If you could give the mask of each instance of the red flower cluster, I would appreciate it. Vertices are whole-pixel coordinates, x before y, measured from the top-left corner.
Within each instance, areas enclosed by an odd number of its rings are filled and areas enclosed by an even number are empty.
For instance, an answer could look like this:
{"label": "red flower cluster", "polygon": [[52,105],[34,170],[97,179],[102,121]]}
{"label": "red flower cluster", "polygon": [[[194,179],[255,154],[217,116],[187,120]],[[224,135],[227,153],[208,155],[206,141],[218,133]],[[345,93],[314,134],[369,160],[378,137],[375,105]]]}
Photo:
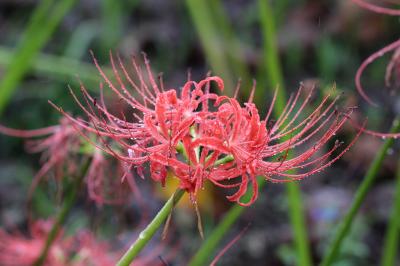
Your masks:
{"label": "red flower cluster", "polygon": [[[135,76],[131,75],[119,57],[116,61],[110,53],[114,81],[107,76],[94,58],[95,64],[108,87],[124,102],[128,105],[129,111],[117,114],[106,107],[101,86],[101,96],[99,101],[90,95],[82,84],[81,89],[84,100],[82,101],[71,91],[74,98],[88,117],[88,121],[73,117],[59,108],[61,112],[73,122],[76,128],[89,141],[105,152],[135,167],[142,175],[145,162],[150,166],[151,177],[164,185],[169,170],[180,182],[180,187],[189,192],[193,200],[205,181],[207,180],[222,188],[237,190],[227,198],[242,205],[250,205],[256,200],[258,193],[257,176],[263,176],[268,180],[275,182],[286,182],[300,179],[324,169],[339,158],[355,142],[356,138],[344,149],[337,153],[340,144],[337,140],[334,146],[327,151],[322,149],[349,118],[351,108],[342,113],[334,109],[337,98],[329,102],[330,95],[325,96],[316,109],[306,115],[303,114],[311,97],[312,89],[300,105],[301,88],[289,100],[283,112],[276,121],[270,120],[276,94],[266,117],[262,120],[251,97],[242,107],[235,97],[220,96],[210,91],[211,82],[221,91],[225,88],[223,80],[217,76],[209,77],[199,82],[188,80],[180,90],[170,89],[165,91],[161,77],[157,83],[151,71],[148,60],[144,55],[145,71],[140,66],[134,57],[132,61]],[[252,189],[252,198],[247,202],[241,202],[250,182]],[[94,143],[86,132],[96,133],[101,141]],[[305,169],[297,174],[288,171]],[[296,147],[299,154],[293,153]]]}

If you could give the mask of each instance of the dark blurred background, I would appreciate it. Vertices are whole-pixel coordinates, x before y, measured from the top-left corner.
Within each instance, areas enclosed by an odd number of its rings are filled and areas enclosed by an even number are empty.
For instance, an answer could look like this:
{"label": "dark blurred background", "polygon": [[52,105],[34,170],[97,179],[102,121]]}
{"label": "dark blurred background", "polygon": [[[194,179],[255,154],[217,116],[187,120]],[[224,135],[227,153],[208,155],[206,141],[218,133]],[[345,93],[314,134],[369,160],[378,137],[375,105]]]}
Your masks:
{"label": "dark blurred background", "polygon": [[[146,52],[155,72],[162,72],[166,88],[177,88],[185,83],[189,68],[194,80],[202,79],[209,71],[224,78],[227,94],[231,94],[239,78],[242,79],[241,97],[248,97],[252,79],[257,79],[256,103],[263,111],[268,107],[276,80],[267,73],[268,48],[258,1],[162,1],[64,0],[60,1],[0,0],[0,124],[19,129],[33,129],[56,124],[61,115],[48,104],[48,98],[76,115],[80,111],[69,95],[67,85],[79,89],[78,76],[90,91],[96,94],[101,79],[93,65],[89,50],[93,51],[101,65],[109,66],[109,51],[118,53],[128,62],[130,56]],[[361,62],[371,54],[399,37],[399,18],[380,15],[362,9],[348,0],[332,1],[303,0],[299,1],[270,1],[272,12],[267,18],[275,24],[275,35],[283,80],[279,86],[289,93],[295,91],[301,81],[308,86],[317,84],[317,95],[322,95],[335,83],[339,91],[343,91],[342,104],[360,107],[357,116],[360,120],[368,116],[368,127],[386,132],[398,110],[397,87],[386,88],[384,82],[385,71],[391,55],[386,55],[372,64],[363,75],[362,82],[369,95],[381,104],[379,108],[370,107],[357,94],[354,84],[354,76]],[[331,168],[300,183],[304,198],[307,223],[314,261],[319,261],[335,226],[349,207],[356,189],[383,140],[363,135],[349,153]],[[296,260],[287,213],[287,203],[284,185],[268,183],[255,205],[249,208],[225,238],[221,248],[250,222],[251,226],[243,238],[219,261],[222,265],[296,265]],[[369,193],[350,235],[346,240],[340,260],[334,265],[375,265],[379,261],[383,239],[393,200],[398,148],[396,143],[386,158],[377,182]],[[0,135],[0,224],[4,227],[14,226],[22,229],[26,223],[26,194],[33,176],[40,166],[40,156],[25,154],[23,140]],[[84,198],[68,220],[68,228],[88,227],[99,232],[104,239],[111,239],[116,232],[129,237],[141,209],[133,203],[128,206],[109,206],[97,207]],[[179,250],[170,260],[172,265],[184,265],[202,242],[194,225],[197,220],[191,207],[177,214],[173,227],[178,236],[172,240]],[[46,217],[52,214],[57,204],[54,185],[42,182],[36,194],[33,208],[39,217]],[[229,207],[226,199],[215,191],[205,195],[219,202],[213,207],[204,207],[206,235]],[[154,214],[165,199],[161,191],[156,197],[150,193],[143,193]],[[151,182],[144,181],[138,184],[148,192],[152,191]],[[354,134],[354,130],[345,129],[341,138],[350,139]],[[46,14],[45,19],[38,22],[41,7]]]}

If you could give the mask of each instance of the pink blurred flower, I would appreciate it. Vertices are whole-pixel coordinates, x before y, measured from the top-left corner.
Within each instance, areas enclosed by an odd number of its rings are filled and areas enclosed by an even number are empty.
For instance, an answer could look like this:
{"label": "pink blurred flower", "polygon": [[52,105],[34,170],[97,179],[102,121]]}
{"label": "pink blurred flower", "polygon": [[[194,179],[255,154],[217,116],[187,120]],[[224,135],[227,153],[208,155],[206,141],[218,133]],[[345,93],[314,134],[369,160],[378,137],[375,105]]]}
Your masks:
{"label": "pink blurred flower", "polygon": [[[358,136],[346,147],[339,152],[336,151],[341,144],[338,140],[333,147],[325,152],[323,148],[349,118],[352,108],[344,112],[338,112],[334,107],[337,98],[329,102],[330,95],[326,96],[312,113],[306,113],[305,109],[311,97],[312,91],[306,95],[304,102],[300,104],[301,87],[290,99],[276,122],[270,119],[276,95],[265,118],[261,119],[255,105],[252,101],[253,95],[242,107],[235,97],[220,96],[210,91],[210,84],[215,83],[221,92],[224,88],[224,81],[217,76],[209,77],[199,82],[187,81],[179,91],[173,89],[165,90],[161,78],[157,84],[150,68],[149,62],[144,55],[145,71],[141,68],[134,57],[132,61],[134,75],[130,75],[119,56],[116,63],[110,52],[115,82],[108,78],[94,58],[95,64],[108,87],[130,108],[128,113],[121,111],[119,115],[108,109],[103,98],[102,85],[100,101],[91,96],[82,84],[83,103],[71,90],[72,95],[88,117],[87,121],[73,117],[56,106],[66,117],[73,121],[77,130],[89,141],[103,151],[143,171],[144,164],[149,163],[152,178],[164,185],[169,170],[180,182],[180,187],[189,192],[193,200],[205,181],[209,180],[217,186],[230,189],[235,188],[236,192],[227,198],[242,205],[250,205],[256,200],[258,193],[257,176],[263,176],[268,180],[275,182],[287,182],[300,179],[320,171],[329,166],[340,157],[354,143]],[[250,182],[253,192],[250,201],[245,203],[241,201]],[[96,143],[89,138],[88,132],[97,134],[100,141]],[[296,174],[289,171],[306,169]],[[288,157],[289,152],[294,156]]]}
{"label": "pink blurred flower", "polygon": [[[364,100],[371,105],[377,107],[378,105],[368,96],[363,87],[361,83],[361,78],[366,68],[372,63],[383,56],[388,53],[393,52],[392,58],[387,66],[386,70],[385,79],[386,86],[389,87],[392,85],[392,80],[394,80],[397,87],[400,83],[400,39],[382,48],[375,52],[362,62],[356,73],[355,78],[356,89]],[[378,5],[373,1],[355,0],[351,0],[355,3],[363,8],[371,11],[377,13],[394,16],[400,16],[400,9],[394,7],[394,2],[387,1],[386,5],[380,1]],[[368,134],[371,135],[384,138],[388,137],[395,138],[400,137],[400,133],[385,133],[379,132],[372,130],[364,129],[363,131]],[[357,123],[353,122],[356,127],[360,127]]]}
{"label": "pink blurred flower", "polygon": [[[6,266],[29,266],[33,264],[40,255],[47,238],[47,235],[51,228],[51,222],[40,221],[33,224],[30,229],[30,237],[28,238],[19,233],[13,234],[8,233],[0,229],[0,264]],[[50,248],[45,265],[60,266],[65,265],[65,251],[60,240],[60,235],[58,237]]]}
{"label": "pink blurred flower", "polygon": [[[365,92],[361,84],[361,77],[363,73],[367,66],[379,58],[386,54],[390,52],[394,52],[392,58],[387,67],[386,72],[385,78],[385,82],[388,87],[391,85],[391,81],[392,77],[395,79],[400,80],[400,40],[397,40],[381,49],[371,55],[362,63],[357,71],[355,78],[356,87],[361,96],[371,105],[376,105],[368,96]],[[387,0],[386,6],[380,1],[378,5],[372,1],[371,2],[362,0],[351,0],[355,3],[361,7],[376,13],[393,16],[400,16],[400,9],[393,8],[394,4]]]}
{"label": "pink blurred flower", "polygon": [[110,246],[107,242],[100,241],[96,239],[92,233],[88,231],[81,231],[73,236],[65,239],[65,244],[70,246],[69,251],[70,257],[70,261],[67,265],[76,266],[110,266],[115,264],[119,257],[118,253],[111,251]]}
{"label": "pink blurred flower", "polygon": [[[48,255],[43,265],[54,266],[110,266],[115,264],[121,256],[123,251],[112,249],[108,242],[100,241],[89,231],[82,230],[71,236],[65,236],[61,231],[49,250]],[[52,221],[36,221],[30,228],[30,237],[26,237],[20,233],[8,233],[0,228],[0,265],[7,266],[30,266],[34,264],[40,255],[52,225]],[[132,265],[142,266],[147,265],[163,265],[158,256],[164,249],[162,245],[154,247],[156,248],[147,254],[140,256]]]}
{"label": "pink blurred flower", "polygon": [[[92,147],[75,131],[76,125],[72,124],[70,120],[66,118],[62,118],[59,125],[33,130],[21,130],[13,129],[0,125],[0,132],[10,136],[25,138],[29,139],[26,143],[27,151],[33,153],[41,153],[42,166],[33,179],[29,194],[29,199],[34,190],[43,177],[48,176],[54,176],[59,183],[64,177],[76,177],[80,174],[82,163],[86,159],[90,159],[90,164],[88,170],[85,175],[89,197],[98,204],[114,204],[126,201],[129,197],[131,191],[139,194],[132,175],[129,170],[129,166],[125,163],[112,157],[106,158],[104,154],[99,150],[87,149]],[[127,186],[121,182],[121,176],[129,184]],[[97,135],[93,134],[90,137],[95,139]]]}
{"label": "pink blurred flower", "polygon": [[392,79],[394,82],[394,87],[399,89],[400,85],[400,43],[399,45],[394,52],[392,57],[386,69],[385,82],[387,87],[391,87],[392,85]]}
{"label": "pink blurred flower", "polygon": [[[393,7],[397,4],[396,1],[376,1],[356,0],[352,0],[353,2],[362,7],[371,11],[378,13],[395,16],[400,16],[400,9],[397,9]],[[376,2],[380,3],[378,4],[374,3]]]}
{"label": "pink blurred flower", "polygon": [[[107,242],[96,239],[93,234],[88,231],[82,231],[68,239],[68,244],[73,244],[72,252],[69,253],[73,255],[68,265],[73,266],[109,266],[114,265],[121,257],[123,255],[122,250],[113,250]],[[160,254],[166,249],[161,244],[154,247],[150,252],[142,254],[140,257],[136,258],[134,262],[131,263],[132,266],[155,266],[159,265],[161,266],[166,265],[160,259]],[[165,258],[170,258],[170,255]]]}
{"label": "pink blurred flower", "polygon": [[88,171],[85,177],[89,198],[95,201],[98,205],[107,204],[120,204],[127,201],[130,197],[130,192],[133,192],[136,197],[140,197],[140,192],[137,188],[134,178],[127,164],[112,157],[107,158],[101,150],[97,149],[93,151],[92,158]]}
{"label": "pink blurred flower", "polygon": [[77,165],[74,158],[77,156],[81,142],[79,136],[71,125],[71,123],[67,118],[62,118],[59,125],[33,130],[20,130],[8,128],[0,124],[0,132],[7,135],[17,137],[31,139],[26,142],[26,148],[29,153],[41,153],[42,167],[34,177],[30,191],[30,195],[44,176],[52,172],[56,179],[60,181],[65,176],[77,172]]}

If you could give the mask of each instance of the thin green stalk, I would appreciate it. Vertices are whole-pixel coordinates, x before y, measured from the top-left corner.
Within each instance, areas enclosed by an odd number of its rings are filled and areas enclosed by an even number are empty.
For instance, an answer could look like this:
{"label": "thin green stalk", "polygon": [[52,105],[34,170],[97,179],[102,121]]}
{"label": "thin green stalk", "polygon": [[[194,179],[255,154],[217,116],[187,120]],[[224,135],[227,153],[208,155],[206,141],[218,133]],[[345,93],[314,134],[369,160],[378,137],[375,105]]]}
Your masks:
{"label": "thin green stalk", "polygon": [[216,161],[215,164],[216,165],[224,164],[230,162],[234,160],[234,157],[232,155],[228,155]]}
{"label": "thin green stalk", "polygon": [[134,242],[123,256],[116,265],[119,266],[129,266],[131,263],[139,253],[151,239],[170,214],[174,207],[181,198],[185,191],[180,189],[177,189],[174,194],[173,194],[154,218],[140,234],[136,241]]}
{"label": "thin green stalk", "polygon": [[[384,143],[378,152],[370,166],[364,179],[357,190],[353,201],[351,206],[349,210],[339,225],[336,233],[333,239],[332,243],[329,247],[321,263],[321,266],[329,266],[334,262],[338,255],[340,251],[341,245],[351,228],[354,219],[363,202],[366,195],[373,184],[381,167],[388,150],[393,144],[394,140],[393,138],[388,138]],[[393,123],[392,127],[391,132],[398,132],[400,129],[400,124],[397,118]]]}
{"label": "thin green stalk", "polygon": [[[275,105],[274,111],[277,117],[283,112],[286,99],[286,95],[284,87],[284,80],[283,78],[277,45],[275,20],[273,11],[269,1],[258,0],[260,20],[263,34],[264,43],[263,52],[264,62],[265,66],[260,68],[262,70],[266,69],[270,88],[273,89],[279,86],[278,95]],[[287,194],[289,205],[289,215],[294,235],[294,239],[296,247],[298,260],[298,265],[305,266],[311,265],[311,256],[306,226],[303,209],[304,209],[302,201],[301,191],[297,183],[287,183]],[[256,93],[256,97],[264,98],[264,95]],[[262,90],[257,91],[262,92]]]}
{"label": "thin green stalk", "polygon": [[288,183],[286,186],[288,199],[289,203],[289,214],[293,231],[296,250],[298,258],[297,265],[307,266],[312,265],[311,258],[310,245],[308,240],[306,224],[304,214],[304,209],[302,200],[301,191],[299,185],[295,183]]}
{"label": "thin green stalk", "polygon": [[225,49],[227,60],[229,61],[229,65],[232,69],[236,77],[240,77],[242,81],[242,87],[245,89],[241,91],[249,94],[251,86],[251,80],[249,70],[245,63],[245,57],[244,50],[238,38],[236,38],[235,34],[228,17],[225,11],[223,4],[220,0],[208,0],[208,11],[212,13],[215,20],[216,32],[223,37],[223,41]]}
{"label": "thin green stalk", "polygon": [[388,225],[384,242],[382,259],[381,260],[381,266],[391,266],[396,264],[396,256],[398,249],[399,245],[400,229],[399,225],[400,219],[400,161],[399,159],[396,176],[397,179],[395,192],[394,197],[394,202],[390,218],[388,222]]}
{"label": "thin green stalk", "polygon": [[84,164],[80,173],[78,177],[71,183],[62,207],[62,208],[58,214],[54,223],[48,235],[44,246],[39,257],[33,265],[35,266],[39,266],[43,265],[46,259],[51,246],[56,238],[60,230],[77,199],[77,195],[90,164],[90,158]]}
{"label": "thin green stalk", "polygon": [[207,5],[207,1],[186,0],[186,4],[195,27],[205,52],[205,54],[213,70],[224,79],[227,92],[232,95],[235,87],[233,82],[233,78],[226,55],[223,41],[216,30],[216,23]]}
{"label": "thin green stalk", "polygon": [[29,69],[35,57],[48,40],[65,15],[72,7],[76,0],[69,0],[57,1],[52,9],[51,6],[54,0],[43,0],[35,10],[23,35],[23,37],[19,43],[16,53],[3,78],[0,83],[0,115],[4,110],[11,97],[22,78]]}
{"label": "thin green stalk", "polygon": [[[277,44],[276,35],[276,30],[274,13],[270,5],[270,0],[258,0],[258,7],[262,32],[263,38],[263,63],[259,70],[260,72],[257,79],[263,86],[267,83],[271,90],[279,87],[276,103],[277,108],[275,110],[275,114],[279,115],[284,107],[286,99],[284,82]],[[256,96],[264,100],[265,94],[265,90],[256,90]],[[266,70],[268,75],[264,75]],[[266,78],[268,83],[264,82]]]}

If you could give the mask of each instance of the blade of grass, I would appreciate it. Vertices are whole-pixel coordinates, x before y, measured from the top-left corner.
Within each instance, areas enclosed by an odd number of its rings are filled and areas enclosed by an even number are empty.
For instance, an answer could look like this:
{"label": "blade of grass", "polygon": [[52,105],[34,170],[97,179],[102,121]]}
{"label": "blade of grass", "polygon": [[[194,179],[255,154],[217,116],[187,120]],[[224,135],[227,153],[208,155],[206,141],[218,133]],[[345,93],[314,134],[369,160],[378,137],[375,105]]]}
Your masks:
{"label": "blade of grass", "polygon": [[64,56],[70,58],[79,59],[86,55],[87,55],[90,45],[94,38],[98,36],[100,31],[98,25],[94,20],[89,22],[85,22],[80,24],[72,33],[67,44],[65,49]]}
{"label": "blade of grass", "polygon": [[[64,82],[66,78],[74,77],[70,81],[77,81],[75,76],[78,76],[82,81],[87,82],[91,82],[98,85],[100,75],[99,77],[98,71],[92,64],[84,62],[70,58],[58,56],[47,54],[39,54],[32,63],[32,67],[33,71],[40,75],[47,76],[51,76],[60,80]],[[14,50],[9,48],[0,47],[0,65],[7,66],[11,64],[13,60],[14,54]],[[103,70],[107,73],[111,75],[113,73],[111,69],[104,67]],[[93,89],[98,93],[98,88],[94,88],[88,85],[88,89]]]}
{"label": "blade of grass", "polygon": [[122,35],[123,25],[123,20],[122,22],[123,14],[123,1],[105,0],[101,0],[102,14],[102,43],[104,50],[108,50],[114,48],[118,41]]}
{"label": "blade of grass", "polygon": [[225,50],[227,59],[236,77],[240,77],[242,80],[242,87],[245,89],[241,91],[249,95],[251,86],[251,82],[249,70],[245,63],[245,56],[243,50],[239,41],[235,36],[234,31],[229,21],[229,19],[220,0],[208,0],[208,6],[209,4],[208,12],[212,13],[215,20],[216,30],[223,38],[224,45],[226,48]]}
{"label": "blade of grass", "polygon": [[205,52],[206,57],[214,72],[223,78],[225,82],[225,87],[229,95],[233,95],[234,88],[233,77],[229,67],[229,63],[226,56],[224,45],[220,35],[216,30],[216,24],[214,19],[207,6],[207,1],[186,0],[186,5],[199,37]]}
{"label": "blade of grass", "polygon": [[[267,84],[266,79],[271,90],[277,87],[282,88],[278,91],[278,95],[276,102],[275,114],[278,116],[283,109],[285,104],[286,98],[284,87],[284,81],[281,68],[281,64],[279,58],[279,54],[277,46],[275,21],[274,14],[269,1],[259,0],[258,3],[259,16],[263,38],[263,62],[259,70],[260,71],[256,78],[261,82],[262,85]],[[256,97],[265,98],[265,90],[256,90]],[[269,74],[265,76],[265,72]]]}
{"label": "blade of grass", "polygon": [[35,10],[29,22],[23,37],[19,43],[15,56],[9,66],[3,78],[0,83],[0,115],[4,110],[12,95],[21,80],[30,67],[35,57],[41,49],[47,42],[54,31],[64,16],[72,7],[77,0],[67,0],[57,1],[51,9],[52,0],[43,0]]}
{"label": "blade of grass", "polygon": [[[340,251],[341,244],[348,234],[351,228],[353,221],[365,198],[369,190],[373,184],[381,167],[388,150],[393,144],[395,139],[389,137],[384,143],[378,152],[370,166],[367,172],[365,177],[357,190],[349,210],[339,225],[337,231],[334,236],[333,240],[321,262],[321,266],[326,266],[330,265],[334,262],[338,255]],[[391,131],[393,133],[400,131],[400,124],[398,118],[396,118],[393,123]]]}
{"label": "blade of grass", "polygon": [[29,39],[34,36],[34,34],[39,28],[43,19],[49,11],[51,7],[51,6],[54,2],[54,0],[41,0],[37,7],[36,7],[32,13],[31,17],[29,19],[27,27],[23,33],[21,34],[21,38],[19,41],[20,45],[21,44],[25,42],[29,42]]}
{"label": "blade of grass", "polygon": [[391,266],[396,264],[396,255],[398,251],[399,246],[400,228],[399,224],[400,220],[400,161],[399,159],[396,176],[397,181],[396,182],[396,186],[394,196],[394,203],[392,209],[391,215],[388,224],[386,234],[384,242],[383,251],[381,262],[381,266]]}

